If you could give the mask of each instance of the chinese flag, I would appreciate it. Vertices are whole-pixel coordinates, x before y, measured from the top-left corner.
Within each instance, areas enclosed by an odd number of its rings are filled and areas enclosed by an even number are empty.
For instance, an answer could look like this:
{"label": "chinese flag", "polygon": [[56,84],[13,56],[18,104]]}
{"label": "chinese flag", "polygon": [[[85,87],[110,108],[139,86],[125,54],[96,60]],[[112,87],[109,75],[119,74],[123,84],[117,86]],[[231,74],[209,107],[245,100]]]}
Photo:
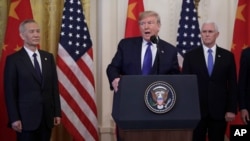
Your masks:
{"label": "chinese flag", "polygon": [[143,0],[129,0],[128,4],[127,15],[126,22],[125,37],[131,37],[140,36],[141,34],[139,29],[138,20],[139,13],[144,11],[144,9]]}
{"label": "chinese flag", "polygon": [[[238,3],[238,5],[236,13],[234,29],[233,37],[233,41],[231,49],[231,53],[232,51],[235,57],[235,60],[237,68],[237,72],[238,74],[239,70],[240,57],[242,49],[243,49],[249,46],[250,44],[250,1],[248,0],[239,0]],[[243,122],[241,120],[240,114],[239,110],[235,120],[234,122],[229,123],[226,134],[226,138],[229,139],[230,135],[230,125],[237,124],[243,124]]]}
{"label": "chinese flag", "polygon": [[14,130],[13,130],[7,126],[8,122],[8,117],[6,109],[4,94],[3,83],[4,85],[3,78],[3,74],[5,63],[6,57],[10,54],[14,53],[15,52],[21,48],[23,44],[23,42],[19,35],[19,24],[25,19],[31,19],[33,18],[32,13],[30,2],[29,0],[11,0],[9,11],[8,19],[6,29],[4,43],[2,50],[2,53],[0,63],[0,111],[1,115],[0,126],[0,141],[15,141],[16,139]]}
{"label": "chinese flag", "polygon": [[248,0],[239,0],[235,19],[234,31],[233,38],[233,42],[231,50],[234,53],[237,66],[237,72],[239,69],[239,65],[241,52],[242,50],[250,45],[250,1]]}

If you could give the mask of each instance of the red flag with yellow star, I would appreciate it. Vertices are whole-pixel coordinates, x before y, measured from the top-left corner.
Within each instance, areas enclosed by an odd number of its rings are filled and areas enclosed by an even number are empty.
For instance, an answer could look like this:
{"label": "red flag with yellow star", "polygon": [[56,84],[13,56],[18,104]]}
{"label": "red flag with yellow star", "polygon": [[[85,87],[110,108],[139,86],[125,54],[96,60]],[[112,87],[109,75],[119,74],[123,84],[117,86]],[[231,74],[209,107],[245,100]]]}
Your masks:
{"label": "red flag with yellow star", "polygon": [[16,139],[14,130],[13,130],[7,126],[8,124],[8,117],[6,109],[4,94],[3,83],[3,75],[6,57],[10,54],[14,53],[15,52],[21,48],[23,44],[23,42],[19,35],[19,25],[23,20],[28,19],[32,19],[33,17],[30,2],[29,0],[11,0],[8,18],[5,35],[4,44],[3,48],[2,49],[2,53],[0,63],[0,111],[1,115],[0,126],[0,141],[15,141]]}
{"label": "red flag with yellow star", "polygon": [[242,49],[243,49],[249,46],[250,44],[250,1],[248,0],[239,0],[237,9],[235,21],[233,38],[233,42],[231,50],[234,53],[236,61],[237,66],[237,70],[239,70],[239,62]]}
{"label": "red flag with yellow star", "polygon": [[[238,5],[236,13],[234,29],[233,37],[233,41],[231,49],[231,53],[232,51],[235,57],[235,60],[237,68],[237,75],[239,71],[240,57],[242,49],[243,49],[249,46],[250,44],[250,1],[248,0],[239,0],[238,3]],[[230,139],[230,125],[237,124],[243,124],[242,120],[241,122],[240,112],[238,112],[237,116],[236,114],[236,119],[232,122],[229,123],[226,134],[226,139],[229,141]]]}
{"label": "red flag with yellow star", "polygon": [[139,13],[144,11],[144,9],[143,0],[129,0],[128,5],[127,13],[126,26],[125,33],[125,37],[132,37],[139,36],[141,35],[138,24],[138,19]]}

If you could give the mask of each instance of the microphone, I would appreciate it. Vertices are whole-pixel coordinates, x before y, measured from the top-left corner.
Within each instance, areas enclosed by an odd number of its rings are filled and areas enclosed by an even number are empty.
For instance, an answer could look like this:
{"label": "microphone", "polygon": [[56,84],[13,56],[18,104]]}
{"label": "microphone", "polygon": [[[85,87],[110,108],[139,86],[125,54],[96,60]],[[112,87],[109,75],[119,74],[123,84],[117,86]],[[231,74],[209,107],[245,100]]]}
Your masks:
{"label": "microphone", "polygon": [[159,40],[158,40],[157,36],[153,35],[150,37],[150,41],[155,44],[158,44]]}
{"label": "microphone", "polygon": [[157,69],[156,67],[157,71],[157,74],[159,74],[160,68],[160,56],[158,44],[159,40],[157,36],[156,35],[152,35],[150,38],[150,41],[155,44],[156,44],[157,50],[156,54],[157,53],[156,57],[157,61],[156,59],[157,63]]}

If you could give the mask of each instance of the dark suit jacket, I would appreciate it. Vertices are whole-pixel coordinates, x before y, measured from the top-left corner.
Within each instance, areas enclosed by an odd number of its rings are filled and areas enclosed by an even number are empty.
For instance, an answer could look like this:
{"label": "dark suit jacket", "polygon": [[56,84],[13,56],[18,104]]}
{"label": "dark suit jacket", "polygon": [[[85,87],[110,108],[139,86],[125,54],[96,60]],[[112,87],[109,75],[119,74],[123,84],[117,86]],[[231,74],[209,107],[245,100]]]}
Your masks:
{"label": "dark suit jacket", "polygon": [[182,71],[185,74],[197,74],[199,94],[200,104],[201,116],[206,117],[208,116],[214,119],[225,119],[225,112],[231,112],[236,113],[237,105],[237,88],[236,69],[234,57],[232,53],[224,49],[217,46],[215,57],[215,61],[213,71],[211,76],[209,76],[202,47],[193,50],[185,54],[184,59]]}
{"label": "dark suit jacket", "polygon": [[45,117],[46,123],[49,128],[53,127],[53,117],[61,117],[61,112],[59,96],[58,87],[58,82],[55,63],[54,60],[53,55],[44,51],[39,50],[41,58],[42,68],[42,75],[43,79],[42,84],[39,80],[35,70],[31,61],[27,53],[23,47],[21,50],[7,57],[4,75],[4,81],[5,95],[9,120],[10,124],[11,123],[18,120],[22,121],[23,130],[32,130],[37,129],[40,124],[42,117]]}
{"label": "dark suit jacket", "polygon": [[[122,75],[142,75],[141,64],[141,57],[142,43],[143,41],[142,37],[136,37],[132,38],[129,38],[123,39],[119,42],[117,51],[115,55],[112,60],[111,64],[108,65],[107,70],[107,74],[110,84],[111,89],[113,89],[111,84],[114,79],[119,77]],[[179,67],[177,57],[177,49],[172,45],[160,39],[158,45],[159,52],[156,56],[154,64],[152,70],[150,74],[175,74],[179,73]]]}
{"label": "dark suit jacket", "polygon": [[240,63],[239,80],[239,87],[240,91],[239,98],[239,108],[242,109],[247,109],[250,113],[250,48],[247,48],[243,50],[241,56]]}

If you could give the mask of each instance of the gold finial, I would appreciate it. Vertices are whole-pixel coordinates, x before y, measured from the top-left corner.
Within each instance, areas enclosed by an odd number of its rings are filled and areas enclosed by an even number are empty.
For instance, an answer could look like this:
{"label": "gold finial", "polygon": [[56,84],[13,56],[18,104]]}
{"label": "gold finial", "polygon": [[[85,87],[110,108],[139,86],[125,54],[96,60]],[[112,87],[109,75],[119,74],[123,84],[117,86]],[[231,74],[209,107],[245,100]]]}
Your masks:
{"label": "gold finial", "polygon": [[194,0],[195,8],[196,9],[198,18],[200,18],[199,14],[198,13],[198,8],[200,0]]}

